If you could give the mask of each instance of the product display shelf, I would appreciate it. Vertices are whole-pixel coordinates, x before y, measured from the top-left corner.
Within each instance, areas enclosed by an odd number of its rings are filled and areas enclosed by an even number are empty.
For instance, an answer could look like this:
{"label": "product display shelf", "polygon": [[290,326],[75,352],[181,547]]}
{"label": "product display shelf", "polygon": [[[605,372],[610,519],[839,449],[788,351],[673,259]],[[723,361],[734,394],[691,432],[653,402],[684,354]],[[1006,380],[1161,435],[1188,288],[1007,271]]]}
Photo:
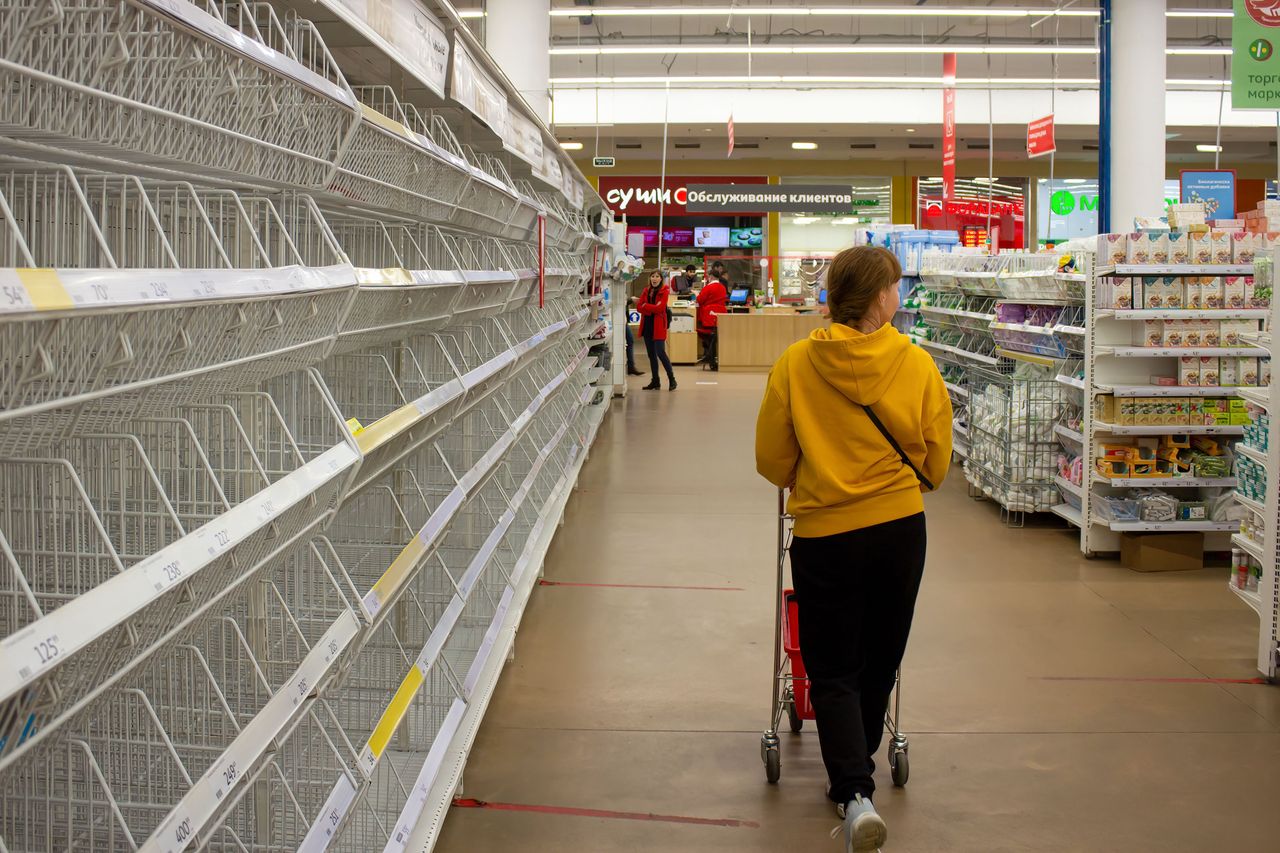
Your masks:
{"label": "product display shelf", "polygon": [[[282,6],[81,1],[6,28],[29,10],[0,11],[0,74],[12,96],[0,114],[0,183],[6,239],[0,247],[0,372],[10,377],[0,390],[0,587],[12,605],[0,610],[0,850],[398,849],[422,818],[436,833],[558,520],[608,405],[596,382],[609,360],[599,241],[581,204],[583,180],[568,162],[547,193],[512,175],[518,160],[458,144],[475,130],[467,112],[418,110],[382,86],[351,87],[314,27]],[[204,97],[221,78],[237,98]],[[36,100],[62,106],[34,112],[16,106]],[[546,244],[535,243],[537,217],[546,219]],[[51,239],[51,222],[76,239]]]}
{"label": "product display shelf", "polygon": [[[1261,466],[1264,472],[1264,500],[1260,501],[1238,490],[1233,493],[1236,502],[1245,509],[1248,529],[1255,535],[1249,536],[1244,526],[1232,536],[1231,545],[1251,557],[1262,568],[1256,591],[1237,586],[1235,574],[1228,581],[1228,588],[1258,615],[1259,629],[1256,665],[1263,677],[1274,680],[1280,673],[1280,582],[1277,570],[1278,541],[1277,532],[1280,526],[1280,420],[1275,414],[1280,411],[1274,381],[1268,387],[1239,389],[1241,397],[1264,412],[1269,417],[1269,425],[1263,436],[1268,450],[1262,451],[1241,441],[1232,447],[1236,454]],[[1277,351],[1270,331],[1248,336],[1250,343],[1268,348],[1274,365]],[[1280,259],[1280,247],[1270,250],[1270,263],[1258,262],[1258,275],[1271,277]],[[1273,330],[1280,319],[1280,302],[1273,297],[1267,327]]]}
{"label": "product display shelf", "polygon": [[[1237,396],[1238,388],[1223,386],[1189,386],[1155,384],[1152,375],[1177,376],[1177,359],[1184,357],[1259,357],[1271,354],[1241,334],[1243,347],[1137,347],[1132,342],[1142,339],[1140,323],[1147,321],[1168,321],[1224,319],[1262,321],[1270,312],[1266,309],[1231,309],[1217,310],[1113,308],[1110,302],[1099,304],[1104,296],[1111,298],[1105,283],[1112,277],[1132,278],[1136,287],[1144,276],[1210,276],[1251,275],[1254,270],[1253,264],[1152,266],[1120,264],[1095,266],[1086,291],[1088,324],[1087,349],[1090,406],[1101,395],[1111,395],[1118,399],[1179,397],[1206,398]],[[1081,535],[1081,549],[1087,554],[1118,551],[1122,533],[1205,532],[1205,551],[1228,549],[1231,534],[1238,530],[1238,522],[1232,520],[1154,521],[1105,519],[1095,506]],[[1094,471],[1086,499],[1098,506],[1102,496],[1122,497],[1129,490],[1147,488],[1163,489],[1174,495],[1214,494],[1235,484],[1235,478],[1134,477],[1109,479]],[[1093,460],[1098,442],[1113,437],[1122,440],[1132,437],[1189,436],[1233,438],[1244,433],[1244,427],[1233,425],[1135,425],[1107,423],[1089,412],[1087,459]]]}
{"label": "product display shelf", "polygon": [[1059,503],[1050,507],[1050,512],[1060,517],[1076,528],[1083,528],[1083,515],[1082,510],[1066,503]]}

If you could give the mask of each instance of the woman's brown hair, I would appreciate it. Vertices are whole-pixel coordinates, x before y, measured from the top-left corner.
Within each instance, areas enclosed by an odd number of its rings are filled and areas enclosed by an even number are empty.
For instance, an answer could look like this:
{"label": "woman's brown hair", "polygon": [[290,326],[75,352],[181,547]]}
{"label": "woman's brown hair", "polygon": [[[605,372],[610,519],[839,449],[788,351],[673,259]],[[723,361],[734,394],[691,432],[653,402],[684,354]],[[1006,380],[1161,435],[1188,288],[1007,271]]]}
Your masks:
{"label": "woman's brown hair", "polygon": [[896,285],[901,278],[901,267],[895,255],[883,247],[858,246],[842,250],[833,260],[826,276],[827,298],[830,315],[833,322],[853,326],[863,319],[870,307],[884,289]]}

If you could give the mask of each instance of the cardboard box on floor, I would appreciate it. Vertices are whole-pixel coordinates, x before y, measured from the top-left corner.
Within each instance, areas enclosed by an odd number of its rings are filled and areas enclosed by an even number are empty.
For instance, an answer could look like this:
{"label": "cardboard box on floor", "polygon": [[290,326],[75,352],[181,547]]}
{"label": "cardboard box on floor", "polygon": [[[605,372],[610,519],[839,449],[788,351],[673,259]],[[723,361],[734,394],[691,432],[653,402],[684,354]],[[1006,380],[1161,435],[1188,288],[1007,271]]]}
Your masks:
{"label": "cardboard box on floor", "polygon": [[1121,564],[1132,570],[1143,572],[1185,571],[1203,568],[1204,534],[1196,532],[1162,533],[1126,533],[1121,534]]}

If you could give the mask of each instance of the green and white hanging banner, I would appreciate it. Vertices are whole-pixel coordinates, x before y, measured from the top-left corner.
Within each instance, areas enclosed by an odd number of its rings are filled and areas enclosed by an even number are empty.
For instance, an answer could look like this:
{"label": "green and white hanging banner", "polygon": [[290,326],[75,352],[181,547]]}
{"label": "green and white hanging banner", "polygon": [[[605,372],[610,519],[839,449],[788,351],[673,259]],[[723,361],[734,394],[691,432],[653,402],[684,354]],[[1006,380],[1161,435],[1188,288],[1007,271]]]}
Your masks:
{"label": "green and white hanging banner", "polygon": [[1280,60],[1276,53],[1280,45],[1280,3],[1275,0],[1234,0],[1234,11],[1232,25],[1232,60],[1231,85],[1232,107],[1236,109],[1255,109],[1280,110]]}

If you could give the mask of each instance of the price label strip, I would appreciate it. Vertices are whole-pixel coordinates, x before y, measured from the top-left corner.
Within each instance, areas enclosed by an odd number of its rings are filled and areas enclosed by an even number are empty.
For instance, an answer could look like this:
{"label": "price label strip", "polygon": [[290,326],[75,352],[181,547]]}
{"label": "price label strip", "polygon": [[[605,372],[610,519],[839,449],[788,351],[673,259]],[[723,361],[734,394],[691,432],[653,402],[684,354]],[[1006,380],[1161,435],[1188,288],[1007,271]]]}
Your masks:
{"label": "price label strip", "polygon": [[315,692],[317,685],[360,630],[359,618],[348,608],[330,627],[305,657],[296,671],[267,702],[261,711],[248,722],[223,753],[172,810],[142,847],[143,853],[176,853],[188,847],[218,811],[232,789],[254,766],[298,712],[304,701]]}
{"label": "price label strip", "polygon": [[285,511],[355,464],[358,455],[350,446],[338,445],[212,521],[74,599],[0,642],[0,700],[12,696],[53,667],[120,625],[174,587],[186,581],[250,535],[263,528],[273,517]]}
{"label": "price label strip", "polygon": [[10,268],[0,269],[0,313],[23,313],[109,307],[128,307],[154,304],[236,299],[317,291],[351,289],[355,287],[355,269],[347,265],[318,268],[291,266],[249,272],[241,270],[195,270],[169,269],[140,272],[109,269],[52,269]]}
{"label": "price label strip", "polygon": [[398,817],[387,843],[384,847],[384,853],[403,853],[428,801],[432,789],[463,720],[467,707],[461,699],[455,699],[434,739],[415,782]]}
{"label": "price label strip", "polygon": [[311,826],[298,849],[299,853],[321,853],[329,848],[335,838],[342,821],[356,798],[357,789],[349,774],[343,773],[335,784],[321,811]]}

